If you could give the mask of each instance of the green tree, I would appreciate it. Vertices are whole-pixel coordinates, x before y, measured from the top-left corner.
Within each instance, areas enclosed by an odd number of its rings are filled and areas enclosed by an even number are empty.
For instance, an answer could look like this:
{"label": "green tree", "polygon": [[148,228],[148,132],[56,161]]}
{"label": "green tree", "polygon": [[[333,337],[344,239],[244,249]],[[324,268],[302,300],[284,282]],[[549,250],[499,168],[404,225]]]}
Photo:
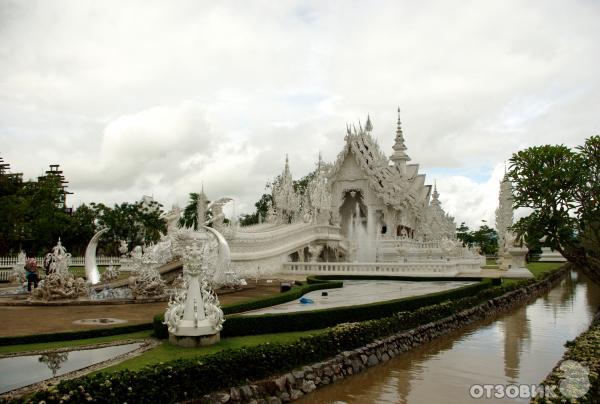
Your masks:
{"label": "green tree", "polygon": [[462,241],[464,246],[472,246],[473,244],[473,239],[472,235],[468,226],[466,226],[465,222],[462,222],[460,226],[457,229],[457,233],[456,235],[457,239],[458,239]]}
{"label": "green tree", "polygon": [[24,225],[24,239],[23,246],[28,253],[34,255],[40,255],[49,251],[56,243],[59,237],[63,237],[67,233],[70,226],[70,214],[65,211],[61,204],[63,193],[59,177],[50,176],[48,177],[42,177],[36,182],[32,181],[26,182],[20,191],[20,195],[29,202],[26,203],[26,219]]}
{"label": "green tree", "polygon": [[508,175],[514,186],[514,206],[530,208],[534,212],[516,222],[513,228],[520,235],[533,231],[538,235],[546,235],[546,244],[558,251],[570,261],[600,279],[599,250],[600,210],[598,206],[600,194],[599,186],[600,156],[600,136],[594,136],[586,140],[585,144],[573,150],[563,145],[549,145],[533,147],[517,152],[511,157]]}
{"label": "green tree", "polygon": [[[189,193],[189,202],[185,207],[182,215],[178,221],[178,227],[191,228],[195,230],[198,230],[197,208],[200,195],[199,193]],[[207,210],[206,215],[207,215],[206,220],[211,219],[211,214]],[[205,203],[205,209],[207,209],[210,202],[208,199]]]}
{"label": "green tree", "polygon": [[273,202],[272,194],[264,193],[259,200],[255,204],[256,209],[254,213],[250,214],[245,214],[240,216],[240,225],[245,226],[259,223],[259,216],[264,219],[267,215],[268,209],[268,204]]}
{"label": "green tree", "polygon": [[490,227],[486,224],[482,224],[478,230],[471,232],[470,237],[473,244],[478,245],[483,253],[487,255],[495,255],[498,250],[498,236],[496,230]]}
{"label": "green tree", "polygon": [[97,204],[91,203],[92,208],[96,213],[99,227],[107,227],[111,230],[104,235],[100,244],[106,254],[117,255],[120,241],[123,240],[127,241],[130,248],[139,245],[143,245],[159,241],[161,233],[166,233],[166,224],[162,216],[162,205],[156,202],[152,202],[149,207],[140,202],[132,203],[123,202],[120,205],[116,204],[111,208],[101,203]]}
{"label": "green tree", "polygon": [[91,207],[85,204],[81,204],[73,213],[70,219],[70,226],[68,231],[63,236],[63,243],[68,247],[70,252],[74,255],[83,256],[86,248],[89,241],[98,230],[96,222],[97,220],[97,212]]}

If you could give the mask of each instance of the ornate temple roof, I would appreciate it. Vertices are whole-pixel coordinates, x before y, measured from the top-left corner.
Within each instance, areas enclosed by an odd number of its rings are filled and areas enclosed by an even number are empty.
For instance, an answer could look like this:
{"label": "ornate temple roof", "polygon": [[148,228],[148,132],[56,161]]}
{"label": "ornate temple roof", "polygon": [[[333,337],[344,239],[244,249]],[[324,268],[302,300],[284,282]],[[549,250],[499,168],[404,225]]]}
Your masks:
{"label": "ornate temple roof", "polygon": [[[425,175],[418,172],[419,168],[418,164],[414,164],[403,166],[396,164],[391,165],[390,160],[381,150],[375,139],[371,136],[372,124],[369,117],[365,130],[360,124],[358,130],[354,127],[347,127],[346,142],[343,149],[339,154],[329,174],[329,179],[335,179],[348,155],[352,154],[358,166],[362,169],[369,181],[370,186],[384,203],[396,209],[404,209],[408,208],[419,210],[428,204],[431,186],[425,185]],[[397,158],[401,158],[406,161],[410,159],[405,152],[404,141],[399,128],[400,140],[397,133],[395,150],[401,154],[394,154]],[[401,146],[397,147],[401,139]]]}

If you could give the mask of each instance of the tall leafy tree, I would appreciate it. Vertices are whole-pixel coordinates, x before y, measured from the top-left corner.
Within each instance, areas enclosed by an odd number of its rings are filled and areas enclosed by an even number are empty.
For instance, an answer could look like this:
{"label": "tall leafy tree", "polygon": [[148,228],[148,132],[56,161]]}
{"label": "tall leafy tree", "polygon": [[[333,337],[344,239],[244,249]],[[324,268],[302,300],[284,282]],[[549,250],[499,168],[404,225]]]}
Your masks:
{"label": "tall leafy tree", "polygon": [[456,238],[462,241],[464,246],[472,246],[473,244],[473,238],[469,227],[464,223],[466,222],[462,222],[460,226],[457,229]]}
{"label": "tall leafy tree", "polygon": [[102,204],[91,204],[92,208],[96,213],[100,227],[107,227],[111,230],[103,237],[102,245],[105,253],[117,256],[120,240],[126,240],[130,248],[139,245],[143,245],[159,241],[161,233],[166,233],[166,223],[161,217],[163,212],[159,203],[152,202],[150,206],[145,206],[142,202],[130,203],[125,202],[120,204],[115,204],[112,208]]}
{"label": "tall leafy tree", "polygon": [[600,279],[599,248],[600,209],[598,205],[600,196],[599,182],[600,162],[600,136],[594,136],[586,140],[585,144],[573,150],[563,145],[549,145],[533,147],[514,153],[510,160],[509,178],[514,184],[514,207],[526,207],[534,210],[531,214],[519,220],[513,227],[520,235],[535,228],[536,235],[543,234],[546,238],[546,243],[555,250],[560,252],[568,260]]}
{"label": "tall leafy tree", "polygon": [[497,233],[495,229],[490,227],[485,223],[480,226],[479,230],[473,231],[470,235],[471,240],[472,238],[472,243],[479,246],[482,252],[488,255],[493,255],[497,253],[498,249],[498,237]]}
{"label": "tall leafy tree", "polygon": [[85,204],[81,204],[72,214],[70,220],[70,226],[68,232],[64,233],[62,237],[63,243],[68,247],[70,252],[74,255],[84,255],[87,244],[96,232],[97,230],[97,213],[93,208]]}

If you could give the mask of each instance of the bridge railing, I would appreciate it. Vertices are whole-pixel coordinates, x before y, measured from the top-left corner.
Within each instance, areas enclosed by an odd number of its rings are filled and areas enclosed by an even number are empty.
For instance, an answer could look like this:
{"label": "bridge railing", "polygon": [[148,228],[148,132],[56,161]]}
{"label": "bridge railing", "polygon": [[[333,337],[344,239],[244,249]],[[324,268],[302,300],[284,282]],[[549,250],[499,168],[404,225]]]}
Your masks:
{"label": "bridge railing", "polygon": [[480,263],[473,260],[455,259],[431,262],[399,262],[387,263],[383,262],[367,263],[327,262],[290,262],[282,264],[284,272],[306,275],[326,274],[333,275],[345,274],[349,275],[356,274],[391,275],[414,274],[426,274],[453,275],[458,272],[469,271],[480,271]]}

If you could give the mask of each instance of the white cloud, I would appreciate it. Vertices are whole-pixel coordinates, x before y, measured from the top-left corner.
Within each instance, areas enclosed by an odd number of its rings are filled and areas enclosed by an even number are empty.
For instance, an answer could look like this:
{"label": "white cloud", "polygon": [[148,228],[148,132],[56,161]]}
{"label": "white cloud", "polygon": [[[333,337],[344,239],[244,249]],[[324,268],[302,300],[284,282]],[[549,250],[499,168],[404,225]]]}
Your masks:
{"label": "white cloud", "polygon": [[204,181],[211,198],[224,194],[238,197],[238,211],[250,210],[266,183],[280,171],[286,151],[296,178],[311,170],[319,150],[332,161],[342,145],[346,122],[365,118],[370,112],[381,147],[390,152],[394,134],[396,105],[401,104],[406,141],[412,161],[436,173],[443,200],[451,214],[475,226],[482,217],[491,220],[497,199],[497,167],[517,149],[541,143],[579,144],[598,131],[600,38],[599,4],[586,1],[513,1],[448,3],[443,1],[354,3],[312,2],[239,2],[223,3],[190,1],[162,2],[39,2],[5,1],[0,4],[0,155],[28,177],[38,176],[49,163],[60,162],[71,184],[75,202],[136,200],[143,194],[152,194],[164,203],[181,202]]}

